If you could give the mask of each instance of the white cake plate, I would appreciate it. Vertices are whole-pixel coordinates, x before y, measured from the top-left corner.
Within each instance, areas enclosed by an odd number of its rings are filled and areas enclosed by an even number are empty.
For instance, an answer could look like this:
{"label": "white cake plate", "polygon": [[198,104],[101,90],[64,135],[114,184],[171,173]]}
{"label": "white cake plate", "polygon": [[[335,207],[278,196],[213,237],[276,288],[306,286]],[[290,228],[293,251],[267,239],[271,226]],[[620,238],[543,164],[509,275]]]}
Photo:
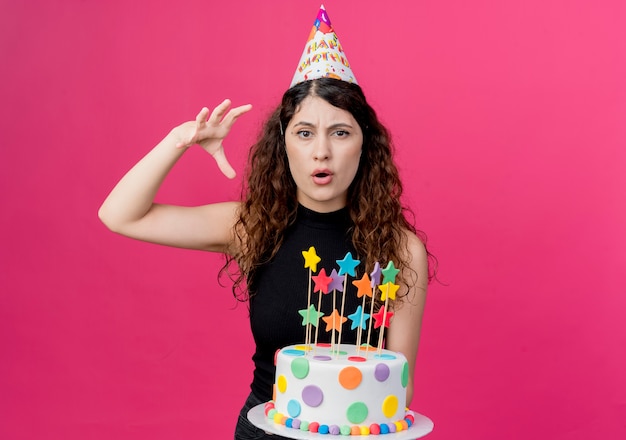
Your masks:
{"label": "white cake plate", "polygon": [[[328,434],[325,435],[316,433],[289,428],[283,425],[277,424],[267,419],[264,412],[264,404],[260,404],[252,408],[248,413],[248,419],[257,427],[269,433],[276,434],[287,438],[307,440],[314,439],[340,437],[345,438],[342,436],[335,436]],[[414,440],[422,437],[430,433],[434,427],[434,423],[426,416],[411,411],[415,419],[415,421],[409,429],[395,433],[391,433],[383,435],[384,438],[390,440]],[[374,437],[378,438],[378,436],[363,436],[363,438],[369,437],[373,439]]]}

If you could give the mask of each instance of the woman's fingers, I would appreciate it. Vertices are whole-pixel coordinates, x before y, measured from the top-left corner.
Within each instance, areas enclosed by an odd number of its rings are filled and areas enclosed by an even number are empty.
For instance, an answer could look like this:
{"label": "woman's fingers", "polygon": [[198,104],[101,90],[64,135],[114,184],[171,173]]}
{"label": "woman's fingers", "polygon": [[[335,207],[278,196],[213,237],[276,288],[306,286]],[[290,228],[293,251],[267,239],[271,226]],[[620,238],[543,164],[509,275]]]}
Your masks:
{"label": "woman's fingers", "polygon": [[207,117],[209,112],[209,110],[207,107],[203,107],[196,117],[196,123],[199,125],[204,123],[207,121]]}
{"label": "woman's fingers", "polygon": [[220,124],[231,104],[231,102],[229,99],[225,99],[223,102],[216,106],[208,120],[211,124],[216,125]]}
{"label": "woman's fingers", "polygon": [[242,106],[236,107],[232,109],[227,113],[222,122],[225,123],[227,128],[230,129],[236,120],[242,115],[246,113],[252,109],[252,104],[248,104]]}
{"label": "woman's fingers", "polygon": [[227,178],[232,179],[236,176],[236,172],[230,164],[227,159],[223,148],[219,148],[213,155],[213,157],[217,164],[220,170]]}
{"label": "woman's fingers", "polygon": [[227,136],[236,120],[245,113],[251,110],[252,105],[248,104],[230,109],[231,103],[230,99],[226,99],[212,110],[212,113],[207,107],[203,107],[197,115],[195,121],[195,127],[191,126],[191,137],[180,141],[176,144],[176,148],[185,148],[197,143],[199,144],[214,157],[221,172],[227,177],[231,179],[235,177],[236,173],[226,158],[222,144],[223,139]]}
{"label": "woman's fingers", "polygon": [[[249,111],[252,107],[250,104],[237,107],[231,109],[226,113],[230,106],[231,102],[227,99],[214,110],[211,116],[210,120],[214,118],[218,119],[219,124],[224,131],[222,133],[222,139],[225,137],[232,127],[234,123],[240,116]],[[236,176],[236,172],[227,160],[223,147],[220,141],[220,146],[214,151],[213,156],[220,170],[227,178],[232,179]]]}
{"label": "woman's fingers", "polygon": [[253,107],[249,104],[232,108],[230,108],[231,104],[231,100],[226,99],[214,109],[208,121],[211,125],[220,126],[227,129],[228,132],[236,120],[243,114],[249,111]]}

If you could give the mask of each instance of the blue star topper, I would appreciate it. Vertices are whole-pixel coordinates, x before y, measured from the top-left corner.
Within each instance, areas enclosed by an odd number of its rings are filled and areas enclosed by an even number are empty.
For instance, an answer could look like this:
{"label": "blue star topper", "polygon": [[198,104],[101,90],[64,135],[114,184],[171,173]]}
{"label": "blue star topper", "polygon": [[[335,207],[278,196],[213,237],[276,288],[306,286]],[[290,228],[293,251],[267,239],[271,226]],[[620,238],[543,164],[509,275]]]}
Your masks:
{"label": "blue star topper", "polygon": [[356,329],[360,325],[362,329],[368,329],[366,324],[371,314],[363,313],[362,305],[359,305],[354,313],[347,317],[352,321],[351,326],[351,330]]}
{"label": "blue star topper", "polygon": [[361,261],[354,259],[349,251],[342,260],[336,260],[336,261],[340,268],[338,275],[341,276],[347,274],[353,277],[355,276],[355,269]]}

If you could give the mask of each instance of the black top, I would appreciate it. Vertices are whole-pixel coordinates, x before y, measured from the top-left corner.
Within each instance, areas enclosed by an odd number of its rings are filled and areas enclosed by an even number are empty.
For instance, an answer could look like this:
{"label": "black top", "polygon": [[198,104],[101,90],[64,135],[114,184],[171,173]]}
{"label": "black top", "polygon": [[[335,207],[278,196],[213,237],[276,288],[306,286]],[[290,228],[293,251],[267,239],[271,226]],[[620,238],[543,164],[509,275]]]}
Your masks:
{"label": "black top", "polygon": [[[297,311],[307,308],[307,301],[309,281],[309,268],[305,269],[302,252],[314,246],[320,259],[315,276],[323,267],[329,277],[333,269],[340,270],[335,260],[342,260],[347,252],[351,252],[354,259],[359,259],[350,241],[349,230],[351,223],[347,209],[329,213],[318,213],[299,205],[296,223],[287,229],[283,244],[272,261],[260,268],[255,281],[250,287],[250,315],[251,327],[257,350],[253,357],[255,368],[251,389],[258,397],[265,400],[271,399],[275,373],[274,356],[277,350],[287,345],[305,343],[305,328],[302,317]],[[353,280],[362,278],[364,271],[364,261],[356,269],[355,277],[348,276],[343,317],[353,314],[362,302],[362,298],[357,298],[356,289],[352,284]],[[348,320],[342,327],[341,343],[356,343],[357,329],[350,330],[352,321]],[[321,310],[326,318],[333,312],[333,291],[323,295]],[[320,318],[318,336],[318,342],[331,342],[331,332],[326,332],[326,323]],[[336,308],[340,313],[343,293],[336,291]],[[317,308],[319,293],[311,293],[311,303]],[[372,330],[372,345],[376,345],[379,332]],[[368,331],[363,331],[362,339],[364,343]],[[369,314],[369,300],[364,311]],[[316,327],[312,327],[313,340]],[[312,291],[316,284],[311,280]],[[339,338],[336,332],[335,341]]]}

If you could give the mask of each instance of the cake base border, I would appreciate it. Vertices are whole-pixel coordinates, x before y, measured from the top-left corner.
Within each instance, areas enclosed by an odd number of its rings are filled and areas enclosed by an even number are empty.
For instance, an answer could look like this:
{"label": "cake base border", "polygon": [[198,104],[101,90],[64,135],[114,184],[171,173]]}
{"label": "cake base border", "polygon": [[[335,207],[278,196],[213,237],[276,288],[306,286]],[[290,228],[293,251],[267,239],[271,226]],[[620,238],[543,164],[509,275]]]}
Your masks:
{"label": "cake base border", "polygon": [[[320,434],[289,428],[283,425],[277,424],[267,419],[264,409],[266,403],[262,403],[249,410],[247,416],[251,423],[269,433],[276,434],[287,438],[303,440],[316,439],[320,439]],[[416,421],[406,430],[394,433],[385,434],[384,437],[389,440],[413,440],[418,439],[430,433],[434,428],[434,423],[428,417],[410,410]],[[359,436],[363,438],[368,436]]]}

